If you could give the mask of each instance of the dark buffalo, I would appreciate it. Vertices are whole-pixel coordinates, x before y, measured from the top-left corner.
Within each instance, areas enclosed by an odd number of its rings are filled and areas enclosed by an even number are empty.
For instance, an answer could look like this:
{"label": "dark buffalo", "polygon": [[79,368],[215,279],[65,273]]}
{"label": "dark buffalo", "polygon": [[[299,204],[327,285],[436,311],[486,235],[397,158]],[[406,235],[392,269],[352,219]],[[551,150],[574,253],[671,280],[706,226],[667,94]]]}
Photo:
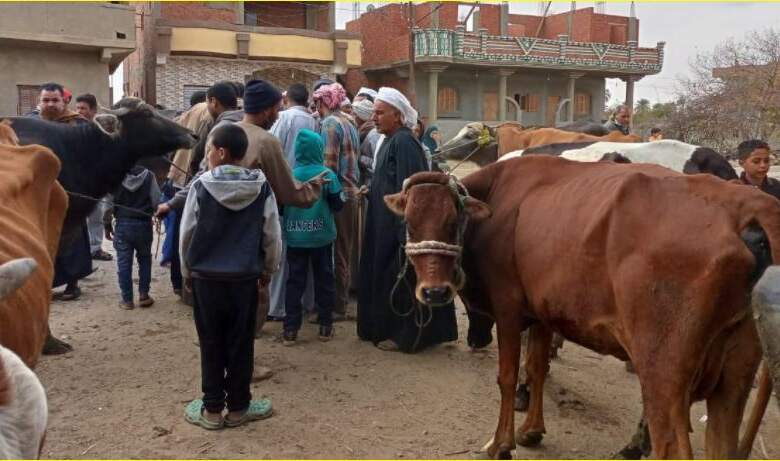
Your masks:
{"label": "dark buffalo", "polygon": [[97,116],[96,123],[87,123],[76,125],[68,125],[31,118],[13,117],[9,119],[21,145],[39,144],[50,148],[61,161],[62,168],[57,180],[69,193],[69,205],[62,231],[62,239],[69,239],[75,234],[96,205],[95,201],[83,198],[78,195],[100,198],[113,191],[118,187],[125,175],[136,162],[145,157],[160,157],[179,148],[192,147],[196,140],[191,132],[169,119],[158,114],[153,107],[136,98],[126,98],[118,103],[116,109]]}

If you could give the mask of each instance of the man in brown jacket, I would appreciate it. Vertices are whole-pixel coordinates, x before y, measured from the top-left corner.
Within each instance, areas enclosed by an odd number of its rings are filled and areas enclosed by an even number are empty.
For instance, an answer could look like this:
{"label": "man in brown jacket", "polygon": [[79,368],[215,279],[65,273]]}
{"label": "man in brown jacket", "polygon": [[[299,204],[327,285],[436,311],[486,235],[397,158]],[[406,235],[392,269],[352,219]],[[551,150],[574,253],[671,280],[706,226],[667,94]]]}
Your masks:
{"label": "man in brown jacket", "polygon": [[[259,169],[263,171],[280,205],[290,205],[298,207],[308,208],[319,198],[323,182],[321,176],[302,184],[294,179],[289,165],[285,159],[280,142],[267,131],[277,119],[282,100],[281,93],[270,84],[262,80],[252,80],[246,86],[244,97],[244,119],[236,123],[247,133],[248,143],[247,151],[240,165],[249,169]],[[189,190],[189,183],[169,201],[158,206],[157,215],[162,217],[170,211],[183,209]],[[268,311],[268,293],[264,290],[260,295],[260,300],[265,303],[260,306],[258,314],[258,327],[261,327]]]}

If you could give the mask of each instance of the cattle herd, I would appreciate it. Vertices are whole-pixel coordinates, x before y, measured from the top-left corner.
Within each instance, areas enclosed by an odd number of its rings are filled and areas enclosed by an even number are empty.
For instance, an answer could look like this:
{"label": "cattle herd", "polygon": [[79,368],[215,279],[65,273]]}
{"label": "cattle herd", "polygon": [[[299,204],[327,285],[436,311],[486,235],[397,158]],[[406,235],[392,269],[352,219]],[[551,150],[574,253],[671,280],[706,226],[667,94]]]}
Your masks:
{"label": "cattle herd", "polygon": [[[489,344],[495,324],[499,347],[500,414],[495,433],[485,448],[491,458],[509,458],[515,445],[538,445],[546,432],[542,399],[554,333],[598,352],[632,362],[639,378],[644,412],[640,429],[653,453],[635,452],[660,458],[692,458],[689,434],[690,405],[706,399],[708,415],[705,444],[707,458],[747,457],[774,384],[780,384],[780,208],[778,200],[756,189],[731,182],[737,175],[727,160],[712,150],[671,140],[643,144],[633,135],[565,131],[549,128],[525,129],[513,123],[494,127],[472,122],[436,153],[440,160],[472,161],[483,168],[459,180],[451,173],[429,172],[412,175],[400,193],[384,197],[388,207],[406,220],[408,232],[407,254],[416,274],[418,301],[433,306],[459,295],[470,313],[469,345],[478,348]],[[70,126],[14,117],[0,122],[0,457],[34,457],[40,453],[46,422],[45,397],[33,372],[45,341],[54,341],[48,323],[54,257],[61,241],[66,241],[95,205],[83,196],[100,197],[116,187],[130,168],[143,157],[159,157],[195,142],[193,135],[136,99],[128,99],[90,125]],[[527,416],[516,432],[513,425],[523,331],[528,332],[525,366],[529,393]],[[738,437],[755,375],[761,385],[742,439]]]}

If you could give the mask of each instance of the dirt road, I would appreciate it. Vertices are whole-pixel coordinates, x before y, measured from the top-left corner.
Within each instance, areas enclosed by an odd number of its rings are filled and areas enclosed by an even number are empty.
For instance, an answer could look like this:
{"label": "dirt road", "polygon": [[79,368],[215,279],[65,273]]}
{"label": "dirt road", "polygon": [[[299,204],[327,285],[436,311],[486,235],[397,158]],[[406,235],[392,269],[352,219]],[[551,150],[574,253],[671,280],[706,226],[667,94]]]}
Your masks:
{"label": "dirt road", "polygon": [[[43,358],[37,371],[49,395],[50,423],[43,458],[468,458],[488,440],[495,428],[500,397],[495,381],[497,367],[495,343],[484,353],[470,353],[464,339],[415,355],[383,352],[357,339],[354,322],[338,323],[335,340],[324,344],[316,340],[316,325],[305,325],[298,346],[285,348],[275,338],[282,326],[269,322],[255,345],[256,364],[273,368],[273,378],[253,384],[253,395],[270,397],[277,412],[272,418],[235,429],[209,432],[184,422],[183,409],[187,401],[199,396],[199,357],[191,309],[178,302],[170,290],[167,269],[154,267],[152,294],[158,302],[150,309],[120,310],[114,262],[96,262],[100,270],[82,282],[83,296],[76,302],[52,304],[52,329],[76,348],[67,355]],[[625,372],[622,363],[567,343],[552,368],[545,394],[547,436],[539,449],[517,449],[516,458],[607,458],[628,440],[641,413],[637,378]],[[771,401],[753,457],[780,458],[780,415],[775,401]],[[692,414],[693,439],[697,457],[702,457],[704,405],[697,403]],[[461,338],[465,337],[466,317],[460,314]]]}

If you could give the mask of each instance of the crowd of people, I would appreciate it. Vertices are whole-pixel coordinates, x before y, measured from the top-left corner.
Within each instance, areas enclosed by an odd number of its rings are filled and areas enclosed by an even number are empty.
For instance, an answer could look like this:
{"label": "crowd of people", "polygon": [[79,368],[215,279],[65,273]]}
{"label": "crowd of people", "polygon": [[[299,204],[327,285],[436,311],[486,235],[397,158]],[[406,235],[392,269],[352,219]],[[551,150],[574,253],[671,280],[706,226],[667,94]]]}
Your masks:
{"label": "crowd of people", "polygon": [[[252,400],[249,390],[253,369],[254,340],[259,324],[258,313],[280,323],[280,338],[285,345],[295,345],[304,322],[318,324],[318,338],[325,343],[335,335],[334,322],[356,320],[358,336],[382,349],[415,352],[434,344],[458,339],[454,305],[434,309],[431,320],[421,323],[412,291],[392,289],[402,264],[405,235],[403,221],[384,207],[383,196],[401,191],[403,181],[416,172],[430,170],[432,156],[440,141],[436,127],[425,127],[405,95],[393,88],[361,88],[351,101],[341,84],[322,78],[310,88],[295,82],[283,93],[263,79],[242,83],[222,81],[191,97],[191,107],[177,117],[177,122],[198,134],[198,145],[175,152],[166,180],[159,188],[154,173],[137,164],[114,193],[99,200],[95,210],[83,227],[82,238],[60,248],[54,285],[66,288],[54,297],[66,301],[80,298],[79,280],[93,272],[92,260],[111,261],[114,257],[102,248],[104,238],[114,243],[121,309],[153,306],[150,294],[154,216],[165,223],[165,240],[161,262],[169,268],[171,288],[180,296],[192,295],[194,319],[200,346],[203,396],[185,408],[186,420],[208,429],[234,426],[271,415],[270,400]],[[94,95],[77,96],[75,112],[67,109],[73,95],[59,84],[42,86],[39,109],[28,115],[62,123],[88,123],[98,114]],[[134,258],[138,267],[138,292],[136,298],[132,278]],[[408,271],[409,286],[414,286],[413,271]]]}
{"label": "crowd of people", "polygon": [[[198,145],[175,152],[165,183],[160,188],[153,172],[136,164],[112,196],[101,199],[76,240],[60,248],[55,265],[54,287],[66,285],[55,297],[72,301],[80,296],[78,281],[93,272],[92,260],[110,261],[114,258],[102,249],[102,238],[114,242],[121,309],[136,308],[132,275],[133,257],[138,263],[138,307],[150,307],[153,229],[155,217],[165,222],[165,242],[161,263],[169,267],[171,288],[178,296],[192,292],[194,318],[200,346],[203,398],[192,401],[185,409],[186,420],[207,429],[232,427],[273,414],[269,399],[251,399],[250,384],[254,367],[254,340],[260,324],[258,314],[279,322],[282,344],[294,346],[305,320],[318,325],[318,338],[325,343],[335,335],[334,322],[356,320],[357,337],[382,349],[413,353],[433,345],[458,339],[455,309],[452,304],[425,311],[408,287],[415,287],[414,271],[403,271],[406,232],[403,220],[385,207],[384,196],[400,192],[407,177],[429,169],[441,141],[436,126],[426,128],[408,99],[396,88],[361,88],[351,101],[340,83],[321,78],[310,88],[296,82],[283,92],[264,80],[253,80],[245,84],[222,81],[192,96],[190,108],[177,117],[177,122],[198,134]],[[73,95],[59,84],[42,85],[39,107],[30,116],[59,123],[89,123],[97,113],[97,98],[88,94],[76,97],[76,112],[67,108]],[[744,170],[741,180],[780,198],[780,183],[768,177],[770,147],[758,140],[739,145],[739,161]],[[630,108],[620,106],[606,128],[628,132]],[[663,138],[660,130],[650,134],[654,140]],[[356,302],[352,302],[352,288],[357,288]]]}

